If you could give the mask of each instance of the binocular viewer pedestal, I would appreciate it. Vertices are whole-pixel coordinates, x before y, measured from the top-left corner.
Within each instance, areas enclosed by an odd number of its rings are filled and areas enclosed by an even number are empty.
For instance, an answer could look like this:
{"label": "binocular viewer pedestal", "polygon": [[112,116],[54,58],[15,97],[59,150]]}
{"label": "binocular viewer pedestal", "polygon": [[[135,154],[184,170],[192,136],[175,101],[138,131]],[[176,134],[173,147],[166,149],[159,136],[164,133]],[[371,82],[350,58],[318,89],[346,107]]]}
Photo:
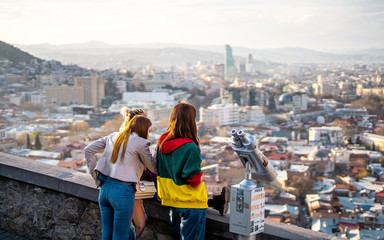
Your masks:
{"label": "binocular viewer pedestal", "polygon": [[[236,239],[256,239],[256,234],[264,231],[264,220],[265,198],[265,193],[263,187],[257,187],[257,185],[251,178],[246,178],[238,184],[231,186],[230,220],[230,227],[229,231],[238,234]],[[250,171],[250,165],[247,161],[246,166],[246,175],[251,176]]]}
{"label": "binocular viewer pedestal", "polygon": [[236,233],[237,239],[256,239],[256,234],[264,231],[265,194],[264,187],[258,187],[254,180],[273,182],[276,178],[276,172],[265,156],[257,147],[255,139],[251,136],[247,135],[242,131],[237,132],[234,128],[231,132],[232,136],[232,148],[238,155],[245,168],[245,179],[238,184],[231,186],[230,219],[230,232]]}

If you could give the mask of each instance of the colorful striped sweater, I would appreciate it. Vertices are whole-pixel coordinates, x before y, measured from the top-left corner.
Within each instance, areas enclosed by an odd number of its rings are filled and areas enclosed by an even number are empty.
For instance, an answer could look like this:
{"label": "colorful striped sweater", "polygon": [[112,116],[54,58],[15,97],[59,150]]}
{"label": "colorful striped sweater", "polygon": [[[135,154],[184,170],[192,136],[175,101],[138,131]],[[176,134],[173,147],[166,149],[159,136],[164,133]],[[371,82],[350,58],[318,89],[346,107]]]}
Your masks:
{"label": "colorful striped sweater", "polygon": [[[179,138],[164,142],[161,150],[157,154],[157,178],[158,194],[161,199],[163,205],[179,208],[208,208],[207,202],[208,202],[207,194],[205,184],[201,181],[202,173],[200,166],[201,162],[200,150],[196,144],[191,139],[185,138]],[[160,140],[164,139],[163,135]]]}

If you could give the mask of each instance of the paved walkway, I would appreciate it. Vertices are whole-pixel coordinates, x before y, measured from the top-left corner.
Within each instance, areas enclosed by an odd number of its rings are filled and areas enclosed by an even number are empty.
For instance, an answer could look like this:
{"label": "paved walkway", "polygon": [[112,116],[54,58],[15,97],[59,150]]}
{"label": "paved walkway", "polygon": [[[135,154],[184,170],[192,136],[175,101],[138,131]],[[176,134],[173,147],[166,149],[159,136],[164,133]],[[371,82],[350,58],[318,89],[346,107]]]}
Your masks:
{"label": "paved walkway", "polygon": [[27,240],[27,239],[16,235],[5,231],[0,229],[0,240]]}

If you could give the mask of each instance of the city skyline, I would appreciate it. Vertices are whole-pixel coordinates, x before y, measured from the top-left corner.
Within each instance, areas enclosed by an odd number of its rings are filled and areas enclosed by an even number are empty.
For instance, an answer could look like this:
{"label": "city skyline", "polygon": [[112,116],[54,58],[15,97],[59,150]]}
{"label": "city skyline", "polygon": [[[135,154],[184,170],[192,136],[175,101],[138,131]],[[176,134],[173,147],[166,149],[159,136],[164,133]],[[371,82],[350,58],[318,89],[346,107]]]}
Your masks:
{"label": "city skyline", "polygon": [[112,44],[167,43],[205,45],[226,45],[263,49],[265,48],[300,47],[318,50],[336,50],[351,49],[384,48],[384,2],[379,0],[359,1],[338,0],[334,1],[309,2],[301,0],[287,1],[280,0],[271,2],[257,1],[242,1],[234,3],[227,0],[176,1],[172,0],[163,1],[151,0],[136,2],[130,2],[122,0],[104,1],[97,0],[93,1],[86,0],[80,1],[37,0],[32,2],[23,0],[3,0],[0,4],[0,25],[2,40],[12,44],[35,44],[48,43],[58,45],[94,41],[99,41]]}

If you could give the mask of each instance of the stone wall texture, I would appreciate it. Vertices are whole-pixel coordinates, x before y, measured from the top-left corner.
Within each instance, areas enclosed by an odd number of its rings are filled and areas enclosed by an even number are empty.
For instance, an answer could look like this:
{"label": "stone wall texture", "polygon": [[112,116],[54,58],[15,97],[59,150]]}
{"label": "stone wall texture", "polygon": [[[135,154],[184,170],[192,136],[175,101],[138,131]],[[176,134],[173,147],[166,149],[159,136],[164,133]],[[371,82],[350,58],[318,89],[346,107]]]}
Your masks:
{"label": "stone wall texture", "polygon": [[30,239],[86,239],[88,240],[101,238],[101,224],[99,207],[97,203],[92,202],[66,194],[47,189],[2,177],[0,177],[0,228],[12,232]]}

